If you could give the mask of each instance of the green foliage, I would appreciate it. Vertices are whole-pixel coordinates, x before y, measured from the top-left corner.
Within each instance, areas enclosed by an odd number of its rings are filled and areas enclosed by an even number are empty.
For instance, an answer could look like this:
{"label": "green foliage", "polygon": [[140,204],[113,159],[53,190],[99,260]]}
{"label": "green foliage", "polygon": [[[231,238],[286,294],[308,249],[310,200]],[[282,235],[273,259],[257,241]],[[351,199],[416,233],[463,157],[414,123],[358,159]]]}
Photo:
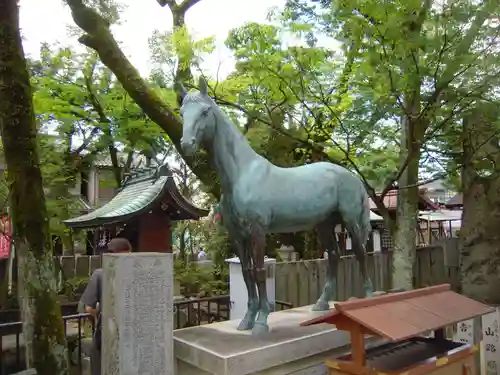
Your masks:
{"label": "green foliage", "polygon": [[79,301],[79,300],[87,285],[90,277],[74,277],[63,281],[63,284],[61,289],[60,294],[64,295],[69,301]]}
{"label": "green foliage", "polygon": [[34,102],[40,135],[41,162],[49,213],[51,234],[60,236],[66,248],[72,248],[73,236],[61,221],[81,214],[84,207],[80,199],[79,185],[83,176],[96,161],[108,161],[112,177],[99,182],[114,187],[120,184],[123,173],[138,165],[135,160],[139,154],[154,158],[169,145],[169,140],[159,128],[150,121],[130,98],[108,69],[99,63],[95,54],[89,53],[78,54],[68,48],[55,48],[43,44],[40,59],[36,61],[29,61],[34,91]]}
{"label": "green foliage", "polygon": [[[394,165],[396,154],[405,149],[398,142],[403,121],[415,122],[412,137],[422,145],[421,170],[424,176],[438,172],[448,171],[456,178],[456,166],[461,122],[469,107],[479,98],[493,99],[493,92],[498,85],[500,76],[499,51],[494,46],[499,37],[498,18],[500,6],[497,2],[467,0],[449,3],[410,1],[397,1],[381,3],[377,1],[315,1],[289,0],[279,20],[290,32],[307,23],[321,38],[339,41],[344,57],[342,69],[326,87],[332,87],[341,104],[342,110],[337,112],[339,119],[354,137],[344,144],[354,144],[356,157],[351,159],[368,176],[378,177],[373,183],[380,187],[380,175],[394,176],[403,165]],[[387,144],[392,155],[386,165],[380,163],[382,144]],[[410,101],[417,102],[417,113],[410,116]],[[456,153],[447,152],[451,143]],[[352,111],[355,107],[361,111]]]}
{"label": "green foliage", "polygon": [[233,246],[229,238],[227,230],[221,225],[215,224],[211,229],[208,234],[208,240],[206,246],[206,251],[209,255],[215,266],[221,266],[225,265],[225,259],[231,258],[234,254]]}
{"label": "green foliage", "polygon": [[[299,39],[310,27],[299,27],[287,31],[276,26],[251,23],[230,32],[226,45],[234,52],[237,59],[236,72],[217,86],[219,91],[218,95],[230,102],[235,102],[244,107],[251,116],[267,120],[267,127],[251,123],[248,132],[249,139],[257,151],[279,165],[295,165],[316,160],[312,152],[314,143],[321,150],[325,150],[331,160],[349,166],[348,158],[353,162],[357,162],[357,156],[369,150],[378,134],[382,133],[384,125],[372,119],[372,124],[361,124],[364,120],[370,118],[370,106],[365,98],[356,97],[349,93],[339,93],[329,88],[340,80],[342,61],[334,52],[310,43],[305,45],[284,45],[283,37],[292,35]],[[279,142],[269,142],[272,138],[277,139],[279,133]]]}
{"label": "green foliage", "polygon": [[228,294],[228,283],[223,280],[216,279],[212,268],[208,267],[199,267],[193,262],[176,261],[174,267],[176,280],[181,284],[181,294],[187,297],[192,296],[198,296],[201,294],[205,296],[220,295]]}
{"label": "green foliage", "polygon": [[[176,69],[185,69],[194,66],[198,67],[203,61],[203,57],[213,51],[215,47],[215,39],[212,37],[196,40],[188,31],[185,25],[174,31],[163,32],[158,30],[154,30],[153,34],[149,39],[150,58],[153,65],[150,75],[151,80],[162,89],[169,87],[173,87]],[[173,108],[177,106],[175,94],[171,90],[167,90],[170,94],[168,99],[174,99],[174,101],[167,100],[167,103],[171,103]]]}

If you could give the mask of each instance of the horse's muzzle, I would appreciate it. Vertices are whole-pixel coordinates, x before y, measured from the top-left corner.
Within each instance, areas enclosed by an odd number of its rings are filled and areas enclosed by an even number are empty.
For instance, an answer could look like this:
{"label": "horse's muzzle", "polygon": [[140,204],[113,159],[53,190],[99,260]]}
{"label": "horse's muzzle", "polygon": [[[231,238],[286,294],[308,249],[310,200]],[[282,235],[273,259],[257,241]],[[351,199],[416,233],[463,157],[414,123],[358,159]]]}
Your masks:
{"label": "horse's muzzle", "polygon": [[181,147],[186,156],[192,156],[196,151],[196,140],[193,138],[186,140],[183,138],[181,140]]}

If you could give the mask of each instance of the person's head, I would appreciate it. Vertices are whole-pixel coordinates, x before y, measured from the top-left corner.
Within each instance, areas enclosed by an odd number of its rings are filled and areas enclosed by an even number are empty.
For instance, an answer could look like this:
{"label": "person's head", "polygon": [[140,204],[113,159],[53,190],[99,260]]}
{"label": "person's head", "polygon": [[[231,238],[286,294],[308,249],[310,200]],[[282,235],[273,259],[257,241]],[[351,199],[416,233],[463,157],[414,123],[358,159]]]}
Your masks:
{"label": "person's head", "polygon": [[119,237],[111,239],[107,245],[107,251],[105,252],[112,253],[128,253],[132,251],[132,247],[130,243],[127,239]]}

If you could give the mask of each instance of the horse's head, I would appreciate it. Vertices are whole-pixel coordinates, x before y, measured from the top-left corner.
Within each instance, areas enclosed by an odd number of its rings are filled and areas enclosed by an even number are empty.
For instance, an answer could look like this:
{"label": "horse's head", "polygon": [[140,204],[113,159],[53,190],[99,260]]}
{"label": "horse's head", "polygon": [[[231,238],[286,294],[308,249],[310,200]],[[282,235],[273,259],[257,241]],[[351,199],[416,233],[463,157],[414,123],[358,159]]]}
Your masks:
{"label": "horse's head", "polygon": [[201,143],[208,140],[207,137],[213,134],[216,119],[212,113],[214,103],[208,95],[208,87],[206,81],[200,76],[199,83],[199,92],[189,94],[182,84],[178,84],[179,93],[182,100],[182,104],[180,110],[183,120],[183,132],[181,142],[181,148],[187,156],[193,155],[198,149]]}

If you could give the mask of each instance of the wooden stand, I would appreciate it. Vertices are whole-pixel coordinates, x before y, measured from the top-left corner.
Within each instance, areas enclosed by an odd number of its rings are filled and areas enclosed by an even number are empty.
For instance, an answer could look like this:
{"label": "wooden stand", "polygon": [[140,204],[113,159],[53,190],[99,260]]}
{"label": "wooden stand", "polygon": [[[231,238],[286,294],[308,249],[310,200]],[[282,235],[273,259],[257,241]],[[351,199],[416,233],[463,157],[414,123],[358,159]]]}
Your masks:
{"label": "wooden stand", "polygon": [[[351,338],[351,354],[325,361],[331,375],[351,374],[351,375],[418,375],[424,374],[443,375],[478,375],[478,370],[475,363],[474,355],[479,346],[454,342],[446,339],[444,328],[449,325],[489,313],[493,310],[485,305],[451,291],[449,284],[364,299],[354,300],[335,304],[335,311],[321,317],[302,323],[303,326],[322,323],[335,324],[339,330],[349,331]],[[375,335],[388,340],[390,342],[374,348],[365,349],[365,335]],[[434,331],[434,338],[423,337],[422,333]]]}

